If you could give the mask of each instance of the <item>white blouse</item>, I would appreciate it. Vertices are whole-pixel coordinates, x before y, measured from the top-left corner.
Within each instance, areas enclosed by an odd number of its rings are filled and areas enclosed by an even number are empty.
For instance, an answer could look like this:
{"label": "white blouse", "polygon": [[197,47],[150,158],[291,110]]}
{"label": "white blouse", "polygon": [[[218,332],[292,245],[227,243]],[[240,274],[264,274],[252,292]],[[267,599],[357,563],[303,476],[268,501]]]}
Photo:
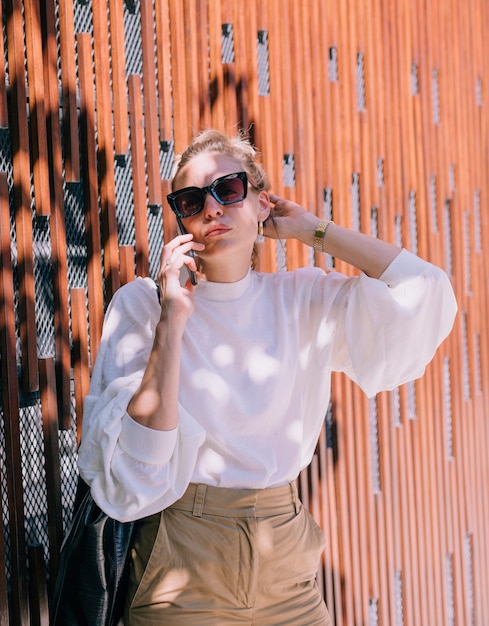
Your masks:
{"label": "white blouse", "polygon": [[80,475],[90,484],[95,501],[111,516],[123,520],[135,519],[163,510],[182,495],[190,481],[235,488],[262,488],[282,485],[296,478],[311,460],[330,399],[331,371],[345,372],[370,397],[422,376],[436,349],[452,329],[457,307],[451,283],[444,271],[403,250],[378,280],[362,275],[351,277],[313,267],[270,274],[251,271],[237,283],[212,283],[201,280],[195,291],[195,309],[187,323],[183,337],[179,397],[179,426],[171,431],[154,430],[136,423],[125,410],[141,381],[152,346],[155,328],[161,315],[155,283],[150,279],[137,279],[121,288],[114,296],[107,311],[101,342],[85,404],[79,460]]}

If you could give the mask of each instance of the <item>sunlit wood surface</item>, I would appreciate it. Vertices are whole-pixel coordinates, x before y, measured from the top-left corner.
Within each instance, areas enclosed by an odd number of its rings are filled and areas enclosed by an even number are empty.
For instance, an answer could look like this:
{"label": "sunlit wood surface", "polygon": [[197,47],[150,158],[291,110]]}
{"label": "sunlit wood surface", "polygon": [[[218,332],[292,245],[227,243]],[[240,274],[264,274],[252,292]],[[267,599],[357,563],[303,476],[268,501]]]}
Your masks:
{"label": "sunlit wood surface", "polygon": [[[318,579],[336,626],[487,626],[489,622],[489,475],[488,162],[489,4],[484,0],[427,2],[420,0],[125,0],[6,0],[0,5],[4,37],[0,39],[0,132],[8,137],[12,153],[0,172],[0,334],[2,406],[0,481],[4,515],[0,517],[0,624],[46,624],[49,583],[63,531],[57,433],[74,427],[80,437],[83,399],[99,343],[105,306],[122,283],[152,272],[149,256],[174,234],[174,222],[163,199],[169,188],[168,157],[184,148],[196,131],[212,126],[230,132],[246,127],[260,150],[275,191],[340,224],[393,241],[447,269],[460,306],[454,329],[420,380],[369,401],[349,380],[338,375],[333,378],[333,400],[312,464],[299,478],[300,494],[326,533],[327,545]],[[47,509],[46,576],[39,564],[42,553],[25,539],[19,397],[39,404],[43,423]],[[53,354],[39,353],[36,278],[36,234],[49,227],[54,345]],[[69,283],[65,193],[81,185],[86,256],[86,285]],[[351,273],[350,267],[294,242],[267,242],[262,249],[260,268],[269,272],[312,264]],[[121,207],[117,194],[117,168],[129,161],[133,201]],[[120,218],[130,214],[135,226],[132,241],[120,241]],[[140,58],[140,71],[129,70],[133,56]],[[149,231],[157,215],[159,236]],[[137,24],[136,39],[127,24]],[[90,18],[80,27],[80,13]]]}

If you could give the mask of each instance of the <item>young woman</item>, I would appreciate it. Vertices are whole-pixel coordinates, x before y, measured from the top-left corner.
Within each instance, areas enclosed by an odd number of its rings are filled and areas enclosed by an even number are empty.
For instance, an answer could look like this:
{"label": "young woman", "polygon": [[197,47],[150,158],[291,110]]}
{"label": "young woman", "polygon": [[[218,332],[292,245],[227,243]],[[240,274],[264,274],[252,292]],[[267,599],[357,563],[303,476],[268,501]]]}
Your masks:
{"label": "young woman", "polygon": [[[254,148],[242,137],[230,138],[210,129],[197,137],[179,159],[168,199],[183,233],[164,245],[157,285],[151,280],[139,278],[117,291],[107,311],[102,340],[86,402],[79,462],[81,476],[90,484],[95,501],[111,516],[122,520],[141,519],[132,560],[126,612],[126,625],[194,625],[324,626],[331,622],[314,580],[324,543],[322,532],[297,498],[295,479],[311,460],[330,399],[330,372],[343,371],[370,396],[419,377],[452,326],[457,308],[449,279],[442,270],[393,245],[321,220],[295,203],[270,193],[268,180],[257,161]],[[259,273],[250,267],[258,231],[268,237],[297,240],[351,264],[362,272],[354,278],[308,266],[291,272]],[[187,276],[187,270],[198,272],[195,286]]]}

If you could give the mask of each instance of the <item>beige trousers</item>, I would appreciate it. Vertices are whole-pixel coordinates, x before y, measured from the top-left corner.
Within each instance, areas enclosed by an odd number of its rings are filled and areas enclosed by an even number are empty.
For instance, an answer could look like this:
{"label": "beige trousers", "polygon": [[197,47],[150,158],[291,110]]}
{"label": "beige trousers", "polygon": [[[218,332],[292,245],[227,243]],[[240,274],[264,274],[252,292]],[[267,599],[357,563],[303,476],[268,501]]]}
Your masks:
{"label": "beige trousers", "polygon": [[330,626],[331,622],[315,581],[321,552],[324,548],[324,539],[322,531],[298,499],[295,485],[262,490],[238,490],[191,484],[183,497],[161,513],[147,518],[141,522],[132,556],[129,590],[124,623],[128,626],[230,626],[235,624],[255,626]]}

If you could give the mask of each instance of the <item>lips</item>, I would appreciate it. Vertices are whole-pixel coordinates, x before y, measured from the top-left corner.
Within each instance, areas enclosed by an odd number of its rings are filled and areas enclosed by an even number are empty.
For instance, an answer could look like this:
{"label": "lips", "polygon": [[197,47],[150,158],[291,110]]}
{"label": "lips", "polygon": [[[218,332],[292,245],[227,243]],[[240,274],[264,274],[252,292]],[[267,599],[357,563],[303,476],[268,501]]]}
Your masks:
{"label": "lips", "polygon": [[217,224],[211,227],[206,231],[205,236],[206,237],[215,237],[226,233],[230,231],[232,229],[223,225]]}

